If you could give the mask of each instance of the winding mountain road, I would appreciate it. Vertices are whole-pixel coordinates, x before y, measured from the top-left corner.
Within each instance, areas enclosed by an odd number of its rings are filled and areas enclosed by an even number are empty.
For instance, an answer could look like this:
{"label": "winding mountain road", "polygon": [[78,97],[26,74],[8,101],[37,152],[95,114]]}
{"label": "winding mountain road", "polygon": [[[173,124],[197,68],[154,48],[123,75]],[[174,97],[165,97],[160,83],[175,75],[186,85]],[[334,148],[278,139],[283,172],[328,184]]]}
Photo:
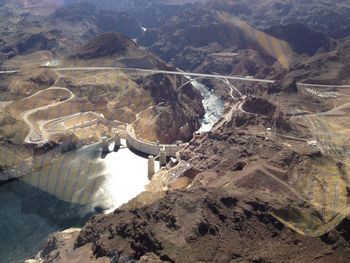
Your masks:
{"label": "winding mountain road", "polygon": [[60,87],[51,87],[45,90],[41,91],[40,91],[28,97],[28,98],[39,95],[39,94],[48,90],[64,90],[69,92],[70,93],[70,97],[66,100],[59,102],[32,109],[24,112],[22,117],[23,117],[24,122],[27,124],[30,129],[30,131],[25,139],[25,143],[37,143],[45,141],[46,138],[42,138],[45,136],[43,132],[36,129],[35,124],[30,121],[29,117],[36,112],[41,111],[39,110],[44,110],[55,107],[59,105],[67,102],[73,99],[75,96],[71,91],[66,88]]}

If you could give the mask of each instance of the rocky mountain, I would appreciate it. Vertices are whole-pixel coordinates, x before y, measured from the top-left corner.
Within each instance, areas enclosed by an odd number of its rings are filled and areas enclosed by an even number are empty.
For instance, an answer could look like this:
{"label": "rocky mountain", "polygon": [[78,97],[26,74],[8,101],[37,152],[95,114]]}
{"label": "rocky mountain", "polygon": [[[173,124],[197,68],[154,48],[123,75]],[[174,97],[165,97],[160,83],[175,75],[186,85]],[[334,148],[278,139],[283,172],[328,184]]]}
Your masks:
{"label": "rocky mountain", "polygon": [[132,41],[119,33],[105,33],[100,35],[99,35],[92,39],[84,46],[79,49],[72,57],[82,59],[88,60],[89,59],[93,59],[110,56],[115,58],[127,55],[128,52],[131,55],[139,55],[136,53],[141,53],[137,45]]}
{"label": "rocky mountain", "polygon": [[119,32],[130,37],[130,38],[134,38],[139,36],[141,35],[143,31],[140,25],[137,21],[137,20],[133,18],[127,14],[122,12],[102,11],[100,11],[98,16],[97,17],[97,21],[96,23],[98,28],[103,32]]}
{"label": "rocky mountain", "polygon": [[263,28],[274,27],[280,25],[297,24],[301,24],[315,31],[320,32],[335,38],[340,38],[348,35],[349,6],[349,2],[342,0],[330,1],[332,0],[319,1],[313,0],[305,2],[300,0],[287,0],[289,1],[271,0],[260,1],[252,0],[245,1],[239,0],[220,0],[216,1],[210,1],[210,6],[215,9],[222,11],[226,11],[244,18],[256,27]]}
{"label": "rocky mountain", "polygon": [[[50,13],[44,16],[27,13],[21,14],[15,10],[22,10],[14,7],[12,4],[7,4],[0,10],[3,14],[5,18],[0,25],[4,33],[0,34],[0,53],[1,51],[0,61],[14,56],[32,53],[37,51],[48,50],[58,55],[66,55],[93,37],[104,32],[120,32],[131,38],[141,35],[142,29],[137,20],[125,13],[114,11],[98,11],[94,5],[88,4],[77,4],[61,7],[57,7]],[[75,24],[75,28],[70,26],[71,22]]]}
{"label": "rocky mountain", "polygon": [[311,56],[315,54],[318,50],[322,49],[323,52],[329,51],[331,47],[331,40],[322,33],[314,31],[306,27],[302,24],[286,24],[288,25],[283,25],[269,28],[266,32],[271,35],[279,39],[282,39],[289,43],[294,51],[300,54],[306,54]]}
{"label": "rocky mountain", "polygon": [[42,15],[48,15],[64,5],[64,0],[14,0],[12,1],[8,0],[4,0],[0,3],[0,7],[2,5],[7,6],[12,8],[17,11],[15,12],[22,13],[28,13],[41,16]]}
{"label": "rocky mountain", "polygon": [[[91,245],[93,252],[97,259],[126,260],[139,260],[139,262],[229,262],[233,260],[244,260],[248,262],[281,262],[287,258],[291,261],[334,262],[345,258],[349,255],[341,248],[347,246],[346,234],[333,231],[328,238],[314,238],[300,236],[282,225],[271,216],[269,212],[271,208],[266,204],[263,208],[261,201],[254,198],[242,197],[243,193],[233,193],[225,189],[211,188],[207,190],[199,189],[176,193],[168,193],[154,204],[133,210],[121,209],[108,216],[102,217],[96,217],[81,231],[74,244],[73,254],[78,254],[81,248]],[[43,255],[47,261],[58,260],[66,260],[70,262],[68,258],[60,258],[61,252],[66,248],[59,244],[57,249],[52,251],[47,249]],[[342,232],[348,224],[348,220],[338,229]],[[327,254],[319,251],[333,251]],[[248,248],[254,247],[254,252]],[[278,255],[274,252],[278,250]]]}
{"label": "rocky mountain", "polygon": [[64,0],[45,0],[41,1],[35,0],[18,0],[17,2],[25,8],[39,7],[48,6],[57,6],[55,7],[61,6],[64,4]]}
{"label": "rocky mountain", "polygon": [[[325,2],[320,4],[313,1],[307,3],[307,9],[298,1],[281,2],[277,0],[244,2],[239,0],[231,1],[222,0],[197,3],[190,1],[175,1],[167,4],[161,1],[131,1],[104,1],[96,3],[96,1],[65,1],[67,6],[55,11],[53,23],[57,24],[62,20],[79,22],[86,21],[84,28],[90,27],[85,33],[86,37],[100,32],[117,31],[133,38],[141,36],[142,32],[140,25],[149,28],[139,40],[141,44],[147,47],[168,62],[172,60],[176,64],[183,66],[182,60],[184,56],[194,56],[205,49],[204,54],[225,50],[235,50],[255,46],[255,50],[259,44],[241,28],[237,24],[222,20],[222,13],[233,15],[250,24],[256,29],[261,30],[267,34],[287,41],[295,53],[313,55],[319,50],[325,52],[330,50],[334,45],[332,38],[338,39],[347,36],[346,20],[349,8],[346,1],[332,2],[333,6],[332,11]],[[187,61],[187,66],[191,64],[191,68],[196,68],[204,59],[201,55],[195,62]],[[208,36],[200,32],[209,32]],[[128,13],[117,13],[122,10]],[[198,36],[192,40],[191,36]],[[128,26],[128,31],[124,29]]]}
{"label": "rocky mountain", "polygon": [[[217,13],[203,8],[204,9],[191,9],[181,12],[167,21],[160,29],[148,30],[144,34],[139,41],[141,45],[148,46],[151,51],[159,55],[167,61],[176,60],[179,55],[187,49],[192,48],[192,49],[205,48],[203,47],[210,48],[210,46],[216,45],[216,50],[223,50],[227,49],[234,50],[242,49],[244,45],[248,47],[252,45],[250,40],[239,27],[226,22],[217,15]],[[215,46],[213,48],[215,51]]]}
{"label": "rocky mountain", "polygon": [[57,38],[60,34],[60,33],[56,31],[52,31],[50,32],[39,32],[41,33],[31,35],[26,39],[22,42],[18,43],[16,49],[20,55],[23,55],[32,53],[39,50],[49,50],[54,52],[60,49],[60,43],[58,39]]}
{"label": "rocky mountain", "polygon": [[98,1],[90,0],[65,0],[65,4],[80,3],[91,3],[96,4],[96,5],[99,9],[106,10],[131,10],[136,9],[143,10],[155,5],[167,6],[168,4],[169,6],[184,5],[190,3],[201,3],[209,1],[207,0],[172,0],[168,1],[160,0],[121,0],[117,1],[111,0],[103,0],[96,2]]}
{"label": "rocky mountain", "polygon": [[123,10],[135,7],[135,1],[123,0],[118,1],[108,0],[97,1],[91,0],[65,0],[65,3],[66,5],[78,3],[88,3],[96,5],[99,9],[108,10]]}
{"label": "rocky mountain", "polygon": [[309,57],[302,57],[296,60],[292,66],[285,79],[292,80],[292,79],[297,80],[308,81],[316,83],[349,84],[349,77],[346,72],[350,62],[349,51],[350,53],[350,39],[347,38],[341,41],[334,47],[330,51],[318,53],[313,56]]}
{"label": "rocky mountain", "polygon": [[[350,257],[349,210],[350,193],[349,140],[349,92],[347,87],[350,83],[350,3],[346,0],[285,0],[218,0],[198,1],[186,0],[160,1],[67,0],[63,2],[31,1],[5,2],[0,8],[0,61],[0,67],[6,69],[19,68],[21,72],[1,79],[0,89],[5,94],[0,119],[1,147],[21,149],[26,125],[15,118],[6,106],[8,101],[16,101],[52,86],[65,87],[76,96],[69,105],[54,112],[39,111],[36,117],[40,122],[61,117],[62,111],[72,114],[90,111],[103,115],[106,121],[131,125],[139,139],[168,144],[182,140],[190,143],[169,164],[154,175],[144,192],[111,213],[92,217],[82,229],[74,229],[52,235],[33,262],[318,262],[348,262]],[[115,66],[146,69],[181,70],[212,74],[241,75],[242,80],[197,80],[209,86],[208,94],[218,94],[225,108],[223,114],[211,131],[196,134],[209,105],[203,105],[201,93],[190,84],[178,89],[186,79],[160,74],[145,74],[129,70],[110,69]],[[55,61],[63,68],[84,68],[79,71],[59,71],[52,67],[41,67],[49,61]],[[47,7],[51,11],[39,15],[32,11],[34,7]],[[254,78],[276,80],[272,84],[253,82]],[[0,172],[11,166],[0,164]],[[14,129],[23,130],[19,136],[13,133]],[[306,86],[299,82],[320,83]]]}
{"label": "rocky mountain", "polygon": [[[262,129],[273,121],[271,113],[264,115],[256,115],[236,114],[217,130],[199,136],[193,139],[181,155],[192,167],[177,179],[170,182],[167,192],[146,192],[142,194],[108,215],[96,216],[80,231],[70,238],[62,239],[61,233],[51,237],[40,255],[47,262],[71,262],[71,257],[82,257],[87,254],[97,262],[104,262],[110,260],[148,262],[231,262],[235,260],[246,262],[281,262],[286,260],[304,262],[345,262],[349,256],[348,249],[349,232],[348,232],[349,218],[343,214],[341,223],[331,230],[320,235],[312,236],[313,231],[322,231],[322,226],[328,225],[323,221],[313,220],[314,225],[304,225],[305,219],[323,217],[319,213],[319,207],[306,204],[302,193],[291,189],[296,186],[300,178],[293,178],[296,173],[301,176],[303,167],[309,167],[314,160],[325,158],[318,152],[309,147],[299,151],[292,150],[285,145],[265,140],[264,136],[256,136],[254,129]],[[284,122],[297,129],[295,123],[283,117]],[[290,220],[287,228],[282,218]],[[274,106],[265,102],[267,108]],[[312,231],[307,236],[304,231]]]}
{"label": "rocky mountain", "polygon": [[[293,60],[300,61],[302,56],[317,57],[317,53],[331,52],[337,45],[337,41],[342,42],[341,38],[348,36],[346,23],[350,9],[348,1],[325,1],[321,3],[317,1],[309,1],[306,9],[303,1],[280,1],[276,0],[266,1],[227,1],[223,0],[193,5],[186,8],[179,8],[173,13],[166,17],[154,14],[153,21],[148,22],[151,27],[139,38],[139,43],[169,62],[173,63],[182,68],[201,71],[209,68],[218,73],[234,72],[234,74],[247,74],[257,76],[268,76],[272,70],[274,75],[282,76],[281,69],[287,65],[273,64],[280,61],[282,54],[276,54],[280,49],[279,45],[285,46],[277,42],[285,41],[288,45],[283,51],[288,58],[288,67],[292,66]],[[249,57],[252,52],[256,52],[266,60],[271,62],[266,65],[258,65],[255,70],[247,70],[245,65],[249,65]],[[236,65],[235,58],[222,56],[214,59],[211,54],[216,54],[221,52],[247,54],[236,58],[244,66]],[[267,43],[271,42],[271,48]],[[162,7],[166,11],[167,7]],[[266,67],[270,67],[269,71]]]}
{"label": "rocky mountain", "polygon": [[4,0],[2,2],[5,4],[11,3],[21,9],[25,9],[44,8],[53,8],[51,9],[57,8],[64,5],[64,0],[16,0],[12,1]]}
{"label": "rocky mountain", "polygon": [[97,9],[95,5],[87,3],[79,3],[75,4],[72,4],[62,8],[56,10],[52,17],[55,22],[79,23],[86,22],[97,27],[98,32],[119,32],[124,34],[132,38],[139,36],[143,32],[137,20],[133,18],[129,15],[125,13],[116,11],[103,11]]}
{"label": "rocky mountain", "polygon": [[[152,141],[159,141],[162,143],[172,143],[178,140],[187,141],[191,138],[193,133],[198,129],[200,125],[199,120],[204,114],[200,93],[190,85],[185,89],[178,91],[176,89],[180,80],[176,78],[174,81],[171,77],[160,74],[153,74],[146,76],[134,76],[130,73],[130,80],[133,84],[121,82],[108,88],[110,90],[103,93],[98,92],[94,92],[97,98],[88,97],[103,113],[108,119],[113,120],[118,119],[131,124],[134,120],[135,132],[142,138]],[[110,32],[101,34],[92,39],[85,45],[79,48],[68,57],[66,63],[83,65],[87,63],[98,61],[106,63],[106,66],[113,66],[116,62],[125,67],[132,66],[168,70],[174,70],[174,68],[152,54],[140,49],[136,43],[119,33],[114,33]],[[143,114],[141,118],[136,119],[136,114],[145,110],[153,104],[153,111],[148,111]],[[115,89],[121,89],[124,85],[126,90],[122,96],[113,91]],[[72,85],[71,81],[67,79],[69,86],[73,89],[79,89],[79,85]],[[129,101],[134,99],[134,104],[129,105],[125,104],[125,100]],[[111,106],[106,108],[106,104]]]}

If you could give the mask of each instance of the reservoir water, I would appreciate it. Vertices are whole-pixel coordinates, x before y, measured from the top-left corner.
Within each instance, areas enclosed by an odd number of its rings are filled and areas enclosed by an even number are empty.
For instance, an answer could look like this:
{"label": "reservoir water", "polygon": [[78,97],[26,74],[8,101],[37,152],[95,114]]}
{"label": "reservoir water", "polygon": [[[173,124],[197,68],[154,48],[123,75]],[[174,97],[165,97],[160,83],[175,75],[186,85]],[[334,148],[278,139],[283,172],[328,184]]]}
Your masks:
{"label": "reservoir water", "polygon": [[[105,156],[101,154],[101,144],[94,144],[66,153],[56,160],[48,164],[37,171],[30,172],[20,180],[16,180],[0,185],[0,263],[7,263],[20,261],[36,254],[51,233],[73,227],[82,227],[93,214],[108,212],[113,210],[134,197],[144,190],[144,186],[148,183],[147,172],[147,159],[138,155],[124,147]],[[203,102],[206,112],[202,122],[201,132],[209,131],[223,113],[224,103],[205,86],[197,82],[192,83],[201,92],[204,99]]]}
{"label": "reservoir water", "polygon": [[147,159],[134,153],[125,147],[116,152],[112,152],[105,156],[101,156],[101,148],[99,144],[95,144],[64,154],[57,160],[43,167],[39,171],[30,173],[21,179],[0,185],[0,263],[6,263],[32,256],[37,252],[51,233],[72,227],[81,227],[92,214],[111,211],[128,201],[144,190],[144,186],[148,183],[147,172]]}

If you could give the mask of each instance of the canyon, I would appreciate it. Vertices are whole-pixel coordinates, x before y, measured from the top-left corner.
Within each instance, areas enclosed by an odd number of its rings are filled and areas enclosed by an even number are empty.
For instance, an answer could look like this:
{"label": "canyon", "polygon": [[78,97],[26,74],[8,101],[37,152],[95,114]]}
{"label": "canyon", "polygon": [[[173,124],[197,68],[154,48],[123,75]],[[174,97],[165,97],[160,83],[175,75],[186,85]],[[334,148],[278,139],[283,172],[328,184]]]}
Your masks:
{"label": "canyon", "polygon": [[[0,198],[7,227],[1,231],[0,262],[24,261],[28,263],[65,262],[349,262],[349,256],[349,119],[350,6],[347,1],[243,0],[104,1],[82,0],[12,1],[2,0],[0,4],[0,124]],[[171,145],[182,149],[162,159],[162,151]],[[138,150],[137,143],[156,147],[156,154]],[[131,131],[136,144],[130,144]]]}

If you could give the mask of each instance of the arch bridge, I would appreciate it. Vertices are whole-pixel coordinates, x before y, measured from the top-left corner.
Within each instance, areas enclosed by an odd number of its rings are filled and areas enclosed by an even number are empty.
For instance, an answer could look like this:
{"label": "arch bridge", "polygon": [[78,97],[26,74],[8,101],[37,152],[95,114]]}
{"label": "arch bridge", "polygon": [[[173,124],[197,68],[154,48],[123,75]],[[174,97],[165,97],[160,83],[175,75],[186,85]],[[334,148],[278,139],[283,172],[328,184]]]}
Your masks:
{"label": "arch bridge", "polygon": [[[228,81],[230,80],[220,77],[213,77],[202,76],[194,78],[189,78],[189,80],[185,82],[182,82],[181,86],[176,89],[178,91],[179,91],[187,85],[193,82],[202,80],[207,79],[214,79],[223,83],[229,87],[230,89],[230,96],[231,96],[233,100],[237,101],[238,100],[233,94],[234,90],[239,96],[239,97],[243,97],[243,94],[233,85]],[[184,75],[183,77],[185,77]]]}

